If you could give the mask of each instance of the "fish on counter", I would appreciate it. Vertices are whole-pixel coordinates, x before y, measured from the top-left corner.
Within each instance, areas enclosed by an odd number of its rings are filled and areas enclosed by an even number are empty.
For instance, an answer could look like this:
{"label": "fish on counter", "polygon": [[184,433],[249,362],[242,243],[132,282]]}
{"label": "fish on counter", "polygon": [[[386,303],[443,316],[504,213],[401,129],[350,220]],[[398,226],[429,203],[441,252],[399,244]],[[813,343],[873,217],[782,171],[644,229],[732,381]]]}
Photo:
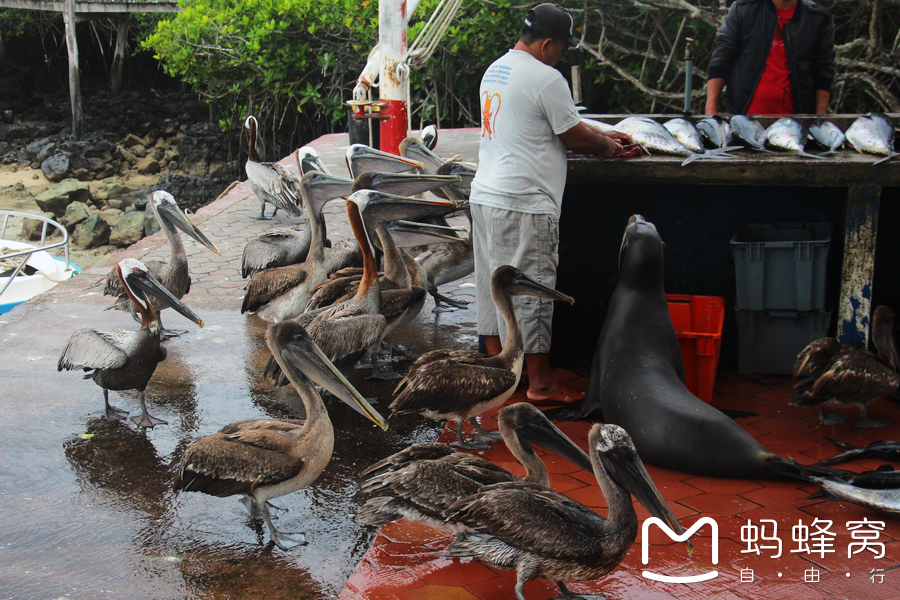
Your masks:
{"label": "fish on counter", "polygon": [[820,117],[808,122],[809,135],[809,139],[816,146],[824,150],[822,156],[834,153],[844,146],[845,136],[839,127],[832,122]]}
{"label": "fish on counter", "polygon": [[859,152],[881,155],[886,155],[886,157],[872,164],[877,165],[890,160],[899,155],[894,150],[894,140],[896,133],[896,126],[892,119],[883,113],[868,113],[857,118],[845,133],[846,141]]}
{"label": "fish on counter", "polygon": [[734,148],[721,148],[708,151],[704,153],[698,153],[689,149],[675,138],[669,130],[654,120],[646,117],[628,117],[616,125],[615,129],[629,135],[632,139],[649,153],[658,153],[683,156],[687,158],[681,164],[685,166],[696,160],[703,159],[713,159],[725,157],[730,158],[737,158],[725,152]]}
{"label": "fish on counter", "polygon": [[682,118],[678,117],[666,121],[663,125],[675,138],[691,151],[698,153],[705,153],[706,149],[703,143],[701,135],[695,126],[690,122]]}
{"label": "fish on counter", "polygon": [[696,128],[700,134],[705,146],[710,149],[722,148],[732,144],[732,129],[730,123],[725,119],[717,115],[713,115],[697,121]]}
{"label": "fish on counter", "polygon": [[824,156],[817,155],[806,152],[804,147],[809,135],[807,127],[795,119],[788,117],[783,117],[772,123],[766,131],[766,145],[771,148],[796,154],[796,155],[819,159],[825,159]]}
{"label": "fish on counter", "polygon": [[765,147],[766,137],[766,130],[757,120],[743,115],[734,115],[730,122],[732,133],[734,143],[743,145],[749,149],[761,152],[769,152]]}

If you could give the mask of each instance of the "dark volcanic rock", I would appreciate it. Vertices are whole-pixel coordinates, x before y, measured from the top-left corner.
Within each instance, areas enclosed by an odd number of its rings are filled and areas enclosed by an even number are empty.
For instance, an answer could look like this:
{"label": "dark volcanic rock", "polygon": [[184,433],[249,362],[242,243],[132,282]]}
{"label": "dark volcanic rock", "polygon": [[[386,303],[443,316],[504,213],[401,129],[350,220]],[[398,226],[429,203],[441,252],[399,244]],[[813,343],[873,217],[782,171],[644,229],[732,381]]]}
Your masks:
{"label": "dark volcanic rock", "polygon": [[231,178],[217,172],[210,175],[201,176],[195,175],[167,174],[162,176],[151,190],[164,190],[173,195],[180,206],[189,208],[194,211],[214,201],[219,195],[231,182]]}
{"label": "dark volcanic rock", "polygon": [[67,206],[71,203],[75,201],[89,203],[92,199],[88,184],[79,181],[75,179],[67,179],[36,196],[35,200],[42,211],[53,213],[57,219],[64,214]]}
{"label": "dark volcanic rock", "polygon": [[70,171],[70,162],[68,156],[62,153],[57,153],[44,160],[41,164],[41,170],[46,178],[52,182],[59,182],[66,178]]}
{"label": "dark volcanic rock", "polygon": [[97,214],[91,216],[75,228],[72,239],[76,246],[83,249],[87,249],[103,245],[109,241],[111,227]]}

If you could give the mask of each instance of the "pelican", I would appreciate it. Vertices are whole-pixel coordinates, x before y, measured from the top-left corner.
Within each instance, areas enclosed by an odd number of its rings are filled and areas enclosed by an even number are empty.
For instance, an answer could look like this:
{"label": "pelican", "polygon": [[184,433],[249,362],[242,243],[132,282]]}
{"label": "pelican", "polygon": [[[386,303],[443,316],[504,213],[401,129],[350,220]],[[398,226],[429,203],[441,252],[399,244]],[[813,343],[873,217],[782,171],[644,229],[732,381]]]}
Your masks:
{"label": "pelican", "polygon": [[[352,194],[347,200],[347,213],[351,228],[363,254],[363,276],[355,296],[346,302],[306,312],[294,320],[305,327],[311,336],[335,365],[342,370],[351,368],[372,346],[380,341],[386,322],[382,309],[382,296],[377,277],[374,248],[369,234],[379,223],[418,216],[437,210],[444,210],[453,206],[452,202],[441,200],[423,200],[398,196],[370,190],[360,190]],[[264,372],[279,381],[281,378],[276,364],[270,359]]]}
{"label": "pelican", "polygon": [[865,407],[875,399],[896,391],[900,385],[900,376],[897,372],[900,361],[893,335],[893,312],[886,306],[880,306],[875,309],[872,322],[873,341],[877,350],[877,355],[863,349],[841,344],[834,338],[824,338],[814,341],[798,355],[793,374],[796,379],[805,371],[810,374],[794,386],[799,391],[791,395],[789,403],[796,406],[819,406],[820,421],[823,425],[841,423],[847,420],[845,416],[833,414],[825,416],[825,406],[859,407],[859,418],[854,427],[869,428],[885,426],[891,423],[879,420],[868,420]]}
{"label": "pelican", "polygon": [[[497,432],[485,433],[477,421],[477,416],[503,404],[514,393],[520,379],[524,358],[524,343],[520,327],[513,311],[512,295],[531,295],[574,303],[574,299],[534,280],[509,264],[496,268],[491,281],[491,295],[506,326],[506,337],[501,354],[490,356],[467,350],[434,350],[423,355],[412,364],[407,375],[398,385],[394,392],[395,396],[390,408],[396,414],[419,413],[433,419],[454,419],[457,423],[456,427],[457,445],[471,449],[489,449],[489,441],[499,439]],[[477,430],[477,436],[467,443],[462,437],[462,425],[467,418]]]}
{"label": "pelican", "polygon": [[346,152],[346,160],[348,168],[353,179],[366,172],[380,173],[391,172],[389,173],[420,172],[423,167],[420,162],[403,158],[392,154],[375,149],[363,144],[352,144]]}
{"label": "pelican", "polygon": [[189,446],[182,457],[174,484],[174,490],[197,491],[220,497],[243,494],[252,516],[261,515],[268,527],[273,541],[280,549],[287,550],[291,545],[306,544],[303,534],[294,535],[276,529],[270,518],[268,500],[295,492],[312,484],[319,476],[331,459],[334,444],[334,431],[323,402],[313,384],[322,386],[384,430],[388,430],[388,424],[331,363],[300,325],[289,321],[268,326],[266,341],[275,359],[300,396],[305,410],[306,420],[247,419],[232,423],[214,434],[201,438]]}
{"label": "pelican", "polygon": [[[275,216],[279,207],[293,217],[298,217],[302,215],[300,204],[300,183],[298,178],[276,162],[262,162],[257,152],[257,119],[252,115],[247,117],[244,125],[249,131],[249,155],[245,165],[245,170],[252,189],[261,203],[261,209],[260,216],[253,218],[267,220]],[[271,216],[265,216],[265,202],[271,203],[275,208]]]}
{"label": "pelican", "polygon": [[85,328],[77,330],[70,338],[58,362],[58,371],[80,369],[86,371],[85,379],[91,379],[103,389],[106,418],[110,420],[123,420],[128,413],[109,404],[108,391],[138,390],[143,415],[131,418],[138,426],[151,428],[167,422],[151,416],[147,411],[144,395],[144,391],[157,366],[166,356],[166,350],[161,345],[161,325],[153,306],[146,294],[150,294],[202,327],[202,320],[152,276],[144,264],[131,257],[119,262],[115,270],[128,297],[134,304],[141,317],[141,328],[136,332],[117,329],[107,333]]}
{"label": "pelican", "polygon": [[[169,242],[171,253],[169,261],[147,261],[144,266],[175,297],[180,300],[190,291],[191,279],[186,252],[178,231],[179,229],[215,253],[220,254],[218,248],[197,227],[192,224],[178,206],[173,196],[166,191],[156,191],[151,194],[148,204],[159,223]],[[125,291],[117,268],[112,268],[107,277],[103,294],[116,297],[116,302],[108,308],[131,312],[134,318],[138,321],[137,306]],[[160,314],[157,320],[163,337],[171,337],[183,334],[184,331],[167,330],[163,327]],[[150,302],[158,313],[168,305],[152,295]]]}
{"label": "pelican", "polygon": [[330,273],[352,263],[357,253],[356,249],[325,249],[326,228],[323,207],[331,200],[349,195],[353,185],[352,180],[312,171],[303,176],[300,187],[302,200],[306,203],[309,214],[309,227],[312,237],[307,258],[304,263],[259,271],[248,283],[240,312],[255,312],[262,319],[272,322],[288,320],[302,313],[306,308],[312,291],[316,286],[325,281]]}
{"label": "pelican", "polygon": [[[556,600],[586,598],[569,591],[563,581],[585,581],[605,576],[621,563],[637,537],[638,521],[631,498],[632,493],[647,510],[681,536],[683,530],[652,481],[625,430],[616,425],[598,423],[593,426],[589,435],[590,458],[594,473],[609,507],[607,518],[557,492],[535,483],[520,482],[502,483],[484,487],[477,493],[461,500],[444,512],[446,520],[468,527],[476,533],[468,539],[451,544],[444,554],[449,557],[474,557],[481,562],[503,569],[517,571],[516,600],[524,600],[524,584],[539,576],[555,581],[563,595]],[[690,541],[684,540],[688,550],[693,551]],[[605,596],[589,596],[597,600]]]}
{"label": "pelican", "polygon": [[590,458],[531,403],[521,402],[502,408],[498,415],[499,429],[508,448],[526,469],[525,477],[521,478],[479,456],[454,451],[447,444],[429,443],[413,445],[369,467],[361,475],[365,480],[361,487],[362,492],[382,495],[370,498],[358,513],[359,520],[368,525],[380,526],[399,519],[427,524],[432,527],[460,534],[466,530],[455,523],[445,523],[441,513],[456,501],[475,493],[484,486],[496,483],[525,481],[549,487],[549,474],[545,465],[532,448],[532,443],[560,455],[587,471],[592,472]]}
{"label": "pelican", "polygon": [[458,238],[459,243],[445,243],[431,248],[429,252],[415,257],[426,275],[426,289],[435,301],[434,313],[448,310],[444,305],[459,308],[465,308],[469,303],[460,300],[456,300],[440,294],[438,290],[439,286],[467,277],[474,272],[474,262],[473,241],[471,237],[471,217],[469,209],[465,208],[464,213],[469,221],[469,235],[465,238]]}
{"label": "pelican", "polygon": [[[306,260],[311,242],[311,228],[307,226],[302,229],[290,228],[280,228],[263,233],[245,245],[242,257],[242,278],[248,278],[265,269],[301,263]],[[311,171],[318,171],[327,174],[331,174],[321,161],[315,149],[306,145],[296,151],[296,158],[301,177]],[[326,238],[324,247],[330,247],[330,243]]]}
{"label": "pelican", "polygon": [[438,130],[436,126],[432,125],[428,125],[421,131],[422,139],[422,143],[430,150],[434,150],[438,141]]}

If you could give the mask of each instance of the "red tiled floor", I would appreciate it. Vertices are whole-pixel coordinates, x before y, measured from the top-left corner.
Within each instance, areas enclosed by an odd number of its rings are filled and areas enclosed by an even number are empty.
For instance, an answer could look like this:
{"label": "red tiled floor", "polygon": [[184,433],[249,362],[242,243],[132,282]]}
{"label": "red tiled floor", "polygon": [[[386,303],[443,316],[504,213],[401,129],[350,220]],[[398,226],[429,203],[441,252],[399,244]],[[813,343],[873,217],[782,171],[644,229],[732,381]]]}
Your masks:
{"label": "red tiled floor", "polygon": [[[856,505],[807,497],[819,488],[804,481],[767,481],[710,478],[645,465],[667,503],[686,528],[704,516],[714,517],[718,525],[718,564],[712,564],[713,537],[708,526],[691,536],[696,550],[690,556],[683,545],[674,543],[658,527],[649,528],[648,565],[641,563],[641,532],[622,563],[605,578],[569,585],[574,592],[606,594],[610,600],[706,599],[726,600],[897,600],[900,569],[885,572],[883,585],[871,581],[869,570],[897,565],[900,560],[900,521]],[[505,600],[512,598],[516,574],[485,566],[473,560],[446,559],[438,554],[454,540],[452,536],[423,526],[397,523],[385,526],[339,598],[343,600],[416,600],[420,599]],[[817,410],[787,406],[793,383],[788,377],[724,374],[715,382],[714,406],[758,413],[736,422],[773,452],[809,465],[840,451],[826,437],[861,446],[878,439],[900,439],[900,406],[881,400],[874,402],[869,415],[897,424],[876,430],[855,429],[856,413],[848,410],[849,424],[820,427]],[[565,460],[538,450],[551,472],[551,487],[606,516],[606,503],[593,476]],[[790,552],[799,546],[792,529],[799,524],[811,525],[815,518],[833,520],[836,552],[821,556]],[[868,550],[847,557],[848,545],[854,542],[846,522],[864,520],[885,522],[877,541],[885,544],[886,558],[878,559]],[[776,521],[775,535],[782,543],[780,558],[772,558],[775,549],[760,549],[760,555],[751,553],[753,526],[765,525],[766,538],[774,534],[767,519]],[[645,570],[667,575],[683,576],[718,571],[718,577],[702,583],[680,584],[652,581],[642,576]],[[520,475],[525,472],[502,443],[478,454]],[[524,586],[527,600],[544,600],[559,595],[554,583],[539,578]],[[561,430],[585,449],[590,422],[558,423]],[[862,457],[834,466],[859,472],[875,468],[885,462]],[[587,387],[586,375],[556,369],[556,375]],[[495,412],[481,420],[487,430],[496,428]],[[453,441],[454,431],[445,428],[438,441]],[[805,581],[806,572],[818,571],[820,582]],[[639,520],[650,516],[644,508],[635,503]],[[510,402],[523,399],[523,386]],[[757,540],[755,544],[775,545],[774,540]],[[752,569],[754,581],[741,581]],[[466,423],[466,436],[474,430]]]}

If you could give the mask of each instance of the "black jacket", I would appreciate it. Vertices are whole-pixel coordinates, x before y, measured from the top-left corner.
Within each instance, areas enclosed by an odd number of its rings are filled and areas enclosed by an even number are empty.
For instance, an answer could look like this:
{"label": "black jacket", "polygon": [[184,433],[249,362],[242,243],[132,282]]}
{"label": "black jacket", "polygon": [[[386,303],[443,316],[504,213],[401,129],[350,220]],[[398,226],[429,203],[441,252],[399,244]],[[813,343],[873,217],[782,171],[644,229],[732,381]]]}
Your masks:
{"label": "black jacket", "polygon": [[[726,90],[730,112],[743,115],[749,105],[763,71],[773,41],[778,19],[772,0],[737,0],[732,6],[716,35],[715,48],[709,67],[709,78],[726,78]],[[799,0],[794,16],[782,32],[793,91],[796,112],[811,114],[815,112],[815,89],[830,91],[834,75],[834,22],[830,11],[811,0]]]}

